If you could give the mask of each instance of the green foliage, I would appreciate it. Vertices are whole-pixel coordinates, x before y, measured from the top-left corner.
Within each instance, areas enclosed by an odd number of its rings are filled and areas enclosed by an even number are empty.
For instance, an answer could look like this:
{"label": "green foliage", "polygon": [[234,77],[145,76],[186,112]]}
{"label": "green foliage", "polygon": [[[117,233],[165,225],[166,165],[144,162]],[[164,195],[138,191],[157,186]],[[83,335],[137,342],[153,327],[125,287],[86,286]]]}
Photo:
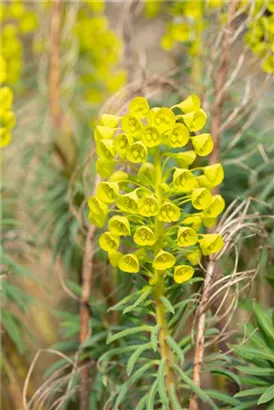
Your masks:
{"label": "green foliage", "polygon": [[240,373],[239,378],[245,388],[234,396],[243,401],[244,408],[251,408],[254,404],[254,399],[257,405],[267,403],[270,409],[274,404],[274,356],[273,352],[274,348],[274,338],[273,309],[264,309],[260,304],[254,304],[254,325],[247,325],[246,333],[247,341],[239,346],[234,346],[235,354],[241,359],[240,363],[236,367]]}

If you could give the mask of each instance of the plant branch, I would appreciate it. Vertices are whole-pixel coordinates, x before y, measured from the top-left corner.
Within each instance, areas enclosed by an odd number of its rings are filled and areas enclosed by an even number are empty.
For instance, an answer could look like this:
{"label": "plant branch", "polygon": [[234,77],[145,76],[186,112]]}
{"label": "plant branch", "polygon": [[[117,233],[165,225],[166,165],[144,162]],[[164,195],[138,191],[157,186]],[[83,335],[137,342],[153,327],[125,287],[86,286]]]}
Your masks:
{"label": "plant branch", "polygon": [[[235,17],[235,13],[237,9],[238,1],[231,0],[228,4],[227,21],[224,30],[221,49],[221,54],[220,63],[216,73],[215,88],[215,99],[212,112],[212,127],[211,131],[214,144],[214,148],[212,153],[209,159],[209,163],[212,164],[218,163],[220,160],[220,152],[221,146],[220,142],[221,136],[221,119],[222,109],[224,101],[224,96],[225,86],[229,65],[229,56],[231,41],[232,36]],[[215,188],[215,192],[216,194],[218,189]]]}

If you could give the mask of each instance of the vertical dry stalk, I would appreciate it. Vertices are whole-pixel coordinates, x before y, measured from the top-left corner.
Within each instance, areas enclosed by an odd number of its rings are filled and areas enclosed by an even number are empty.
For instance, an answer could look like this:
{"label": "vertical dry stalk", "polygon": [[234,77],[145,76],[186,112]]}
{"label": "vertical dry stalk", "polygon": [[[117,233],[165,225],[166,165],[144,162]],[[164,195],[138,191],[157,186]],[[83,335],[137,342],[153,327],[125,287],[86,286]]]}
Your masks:
{"label": "vertical dry stalk", "polygon": [[210,155],[209,162],[211,164],[218,163],[220,160],[220,143],[221,133],[220,135],[221,127],[221,117],[222,109],[223,105],[224,87],[226,81],[229,64],[229,55],[231,40],[233,32],[234,19],[236,10],[237,9],[238,1],[230,0],[228,4],[227,21],[224,29],[221,52],[220,64],[216,73],[215,90],[215,99],[212,112],[212,127],[211,131],[214,143],[214,148],[212,154]]}
{"label": "vertical dry stalk", "polygon": [[49,45],[50,49],[50,61],[49,84],[49,88],[50,110],[52,120],[54,125],[59,128],[61,127],[61,121],[60,98],[60,48],[61,26],[61,9],[62,7],[61,0],[55,0],[52,7],[52,11],[50,25],[50,41]]}
{"label": "vertical dry stalk", "polygon": [[[229,54],[233,29],[235,14],[237,9],[238,1],[230,0],[228,4],[227,21],[224,31],[222,42],[220,64],[216,73],[215,90],[215,101],[213,106],[212,119],[212,130],[211,130],[214,143],[214,149],[209,159],[209,164],[214,164],[220,162],[220,142],[221,118],[223,103],[224,86],[226,81],[229,64]],[[216,272],[215,262],[212,260],[208,264],[203,291],[201,298],[198,314],[197,331],[196,343],[194,357],[193,381],[199,388],[201,384],[201,375],[205,346],[206,309],[205,306],[207,302],[211,283]],[[198,410],[199,408],[198,399],[196,395],[192,394],[190,402],[189,410]],[[218,194],[219,192],[219,188],[215,188],[213,193]]]}

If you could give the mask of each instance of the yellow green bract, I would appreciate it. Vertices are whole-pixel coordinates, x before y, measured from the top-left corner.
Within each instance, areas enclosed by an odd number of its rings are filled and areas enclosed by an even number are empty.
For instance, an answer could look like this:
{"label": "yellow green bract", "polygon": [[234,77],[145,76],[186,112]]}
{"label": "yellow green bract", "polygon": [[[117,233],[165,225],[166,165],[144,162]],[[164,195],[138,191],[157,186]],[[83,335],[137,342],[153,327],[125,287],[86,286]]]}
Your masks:
{"label": "yellow green bract", "polygon": [[[147,276],[149,286],[156,286],[162,275],[173,276],[176,283],[181,284],[189,280],[193,275],[203,255],[210,255],[220,251],[224,244],[222,237],[218,234],[205,234],[206,228],[214,226],[218,217],[224,209],[225,203],[221,195],[212,195],[212,190],[223,181],[224,171],[221,164],[212,164],[201,167],[199,157],[205,157],[213,148],[213,141],[209,133],[193,134],[204,126],[206,119],[199,97],[192,95],[172,107],[150,107],[144,96],[138,96],[129,102],[129,111],[122,116],[104,113],[99,120],[94,133],[97,154],[96,169],[102,179],[98,185],[96,194],[88,200],[90,222],[103,229],[98,241],[101,248],[107,252],[110,264],[127,273],[141,274]],[[6,100],[11,99],[7,93]]]}

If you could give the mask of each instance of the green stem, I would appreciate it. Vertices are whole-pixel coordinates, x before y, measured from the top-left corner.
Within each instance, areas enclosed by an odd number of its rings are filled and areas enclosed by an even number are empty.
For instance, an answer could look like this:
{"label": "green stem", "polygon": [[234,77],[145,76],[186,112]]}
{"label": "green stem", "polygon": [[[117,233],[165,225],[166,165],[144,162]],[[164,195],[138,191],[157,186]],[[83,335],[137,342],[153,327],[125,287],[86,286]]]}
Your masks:
{"label": "green stem", "polygon": [[[154,293],[153,291],[156,307],[156,324],[161,326],[159,334],[159,349],[161,357],[166,359],[165,379],[167,395],[169,393],[171,384],[175,384],[175,381],[173,369],[173,354],[166,340],[167,336],[169,336],[169,330],[166,316],[165,307],[160,298],[165,295],[165,272],[156,270],[154,272],[156,283]],[[161,155],[159,148],[157,148],[155,155],[155,194],[160,204],[162,200],[162,186],[161,188],[162,178]],[[156,216],[155,221],[155,234],[158,240],[155,245],[154,251],[154,255],[157,254],[163,245],[164,230],[164,226],[163,222],[158,221]]]}

